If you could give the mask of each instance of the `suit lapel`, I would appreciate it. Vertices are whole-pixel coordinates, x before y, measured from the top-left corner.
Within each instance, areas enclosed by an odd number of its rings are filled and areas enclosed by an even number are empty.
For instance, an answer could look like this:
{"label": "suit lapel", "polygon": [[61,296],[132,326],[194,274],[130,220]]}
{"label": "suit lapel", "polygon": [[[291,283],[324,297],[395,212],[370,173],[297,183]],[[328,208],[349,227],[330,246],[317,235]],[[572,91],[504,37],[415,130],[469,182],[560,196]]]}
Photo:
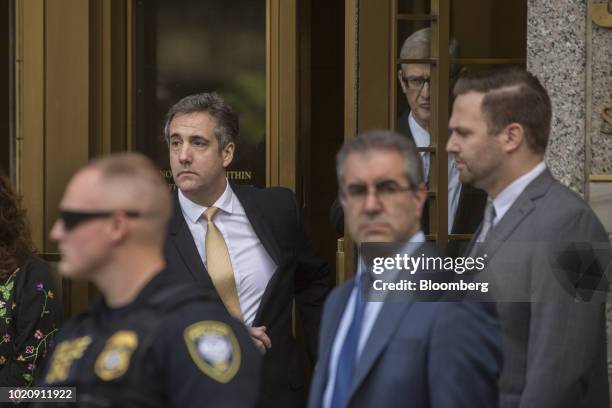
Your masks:
{"label": "suit lapel", "polygon": [[183,261],[187,269],[191,274],[195,281],[207,283],[214,287],[211,280],[198,252],[193,238],[184,218],[177,195],[175,195],[175,208],[173,217],[170,222],[168,228],[168,238]]}
{"label": "suit lapel", "polygon": [[338,288],[339,291],[337,300],[328,304],[331,309],[329,312],[329,322],[323,321],[324,327],[321,328],[321,342],[319,346],[319,354],[318,361],[319,367],[317,367],[318,373],[316,379],[316,383],[312,383],[315,388],[315,394],[317,397],[314,401],[322,401],[326,386],[329,381],[329,368],[332,350],[338,329],[352,290],[354,281],[352,280]]}
{"label": "suit lapel", "polygon": [[405,135],[414,143],[414,138],[411,131],[409,126],[409,122],[408,118],[409,118],[410,111],[408,111],[403,114],[402,114],[398,120],[397,127],[398,132]]}
{"label": "suit lapel", "polygon": [[264,215],[261,209],[248,189],[253,187],[243,186],[232,184],[231,188],[243,207],[247,217],[255,233],[267,252],[274,261],[277,267],[273,275],[267,285],[261,300],[252,325],[257,326],[261,324],[263,312],[272,297],[276,283],[279,279],[279,275],[278,271],[282,269],[282,264],[281,251],[267,223]]}
{"label": "suit lapel", "polygon": [[536,208],[535,201],[545,195],[554,180],[548,169],[545,169],[544,172],[531,182],[519,196],[499,222],[491,230],[486,239],[485,248],[488,255],[491,257],[516,229],[528,216]]}
{"label": "suit lapel", "polygon": [[275,239],[266,222],[265,217],[259,206],[253,198],[253,194],[249,194],[248,187],[232,184],[231,183],[231,188],[243,207],[247,217],[255,232],[255,233],[266,250],[279,268],[281,264],[281,251]]}
{"label": "suit lapel", "polygon": [[[373,326],[356,366],[354,376],[349,394],[349,399],[353,396],[356,391],[363,382],[374,365],[381,355],[395,333],[413,302],[395,302],[392,300],[387,300],[382,307]],[[428,244],[424,243],[413,252],[418,253],[423,253],[427,256],[432,256],[438,253]]]}
{"label": "suit lapel", "polygon": [[356,366],[355,373],[349,394],[349,399],[353,396],[356,391],[363,382],[371,369],[384,350],[396,331],[412,302],[398,303],[390,302],[386,302],[381,309]]}

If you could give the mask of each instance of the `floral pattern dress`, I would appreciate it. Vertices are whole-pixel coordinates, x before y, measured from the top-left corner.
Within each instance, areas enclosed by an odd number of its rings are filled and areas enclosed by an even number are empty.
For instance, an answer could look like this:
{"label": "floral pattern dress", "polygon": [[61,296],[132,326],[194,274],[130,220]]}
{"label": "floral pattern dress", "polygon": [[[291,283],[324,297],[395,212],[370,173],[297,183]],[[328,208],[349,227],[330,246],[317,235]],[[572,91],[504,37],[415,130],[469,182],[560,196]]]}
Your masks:
{"label": "floral pattern dress", "polygon": [[37,375],[42,369],[42,364],[60,324],[62,315],[60,306],[49,269],[45,262],[35,256],[27,258],[18,269],[0,282],[0,386],[33,386],[37,379]]}

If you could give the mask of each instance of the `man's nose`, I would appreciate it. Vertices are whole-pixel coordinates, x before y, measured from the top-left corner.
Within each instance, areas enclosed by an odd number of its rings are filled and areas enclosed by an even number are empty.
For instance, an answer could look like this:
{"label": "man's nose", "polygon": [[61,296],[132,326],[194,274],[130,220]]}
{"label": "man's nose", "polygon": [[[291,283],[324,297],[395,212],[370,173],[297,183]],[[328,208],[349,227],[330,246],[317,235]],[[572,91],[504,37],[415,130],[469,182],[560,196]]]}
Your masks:
{"label": "man's nose", "polygon": [[446,147],[446,151],[449,153],[455,153],[459,150],[457,150],[456,138],[454,137],[454,133],[450,133],[449,137],[447,141]]}
{"label": "man's nose", "polygon": [[382,209],[382,205],[379,196],[375,190],[369,190],[365,199],[364,206],[364,210],[368,213],[372,214],[379,213]]}
{"label": "man's nose", "polygon": [[179,161],[182,163],[186,163],[191,162],[191,150],[188,144],[184,143],[180,148],[178,155]]}
{"label": "man's nose", "polygon": [[430,87],[431,83],[430,80],[424,83],[420,91],[419,96],[424,99],[429,99],[430,97]]}
{"label": "man's nose", "polygon": [[60,240],[64,230],[63,225],[63,221],[62,223],[59,219],[57,220],[56,220],[51,230],[49,235],[51,239],[53,242],[57,242]]}

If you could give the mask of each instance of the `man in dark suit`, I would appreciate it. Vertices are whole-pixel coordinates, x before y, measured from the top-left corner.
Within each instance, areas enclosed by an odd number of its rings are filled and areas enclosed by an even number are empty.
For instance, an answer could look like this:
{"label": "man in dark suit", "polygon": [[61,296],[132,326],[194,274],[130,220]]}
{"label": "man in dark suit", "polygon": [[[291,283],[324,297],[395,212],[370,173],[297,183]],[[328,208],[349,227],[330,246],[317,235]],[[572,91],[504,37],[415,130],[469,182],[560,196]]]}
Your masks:
{"label": "man in dark suit", "polygon": [[[320,335],[319,358],[311,385],[309,407],[338,408],[350,407],[485,408],[495,407],[497,403],[497,381],[501,368],[501,334],[493,309],[478,303],[415,302],[401,299],[383,302],[365,302],[362,296],[367,290],[368,274],[361,254],[356,279],[347,282],[335,289],[326,301]],[[344,209],[347,232],[357,244],[372,242],[393,242],[405,245],[407,255],[414,253],[436,256],[424,243],[425,237],[420,228],[420,218],[426,195],[420,159],[414,144],[401,135],[386,131],[372,131],[356,138],[342,148],[337,157],[337,170],[341,203]]]}
{"label": "man in dark suit", "polygon": [[[544,156],[550,133],[551,105],[547,92],[534,76],[518,68],[507,68],[461,77],[454,88],[455,100],[449,127],[452,131],[446,150],[454,155],[462,182],[471,184],[486,191],[489,197],[482,224],[468,248],[468,254],[486,253],[489,258],[488,270],[504,283],[497,287],[499,299],[511,302],[498,302],[498,311],[504,335],[504,369],[500,383],[501,408],[587,408],[608,407],[609,403],[606,363],[605,302],[575,303],[587,299],[577,296],[582,289],[599,289],[604,295],[607,287],[604,271],[609,261],[609,242],[601,223],[581,198],[557,181],[546,168]],[[475,242],[483,243],[480,249]]]}
{"label": "man in dark suit", "polygon": [[264,354],[262,403],[266,407],[297,407],[303,405],[303,370],[292,330],[292,303],[294,299],[305,331],[305,342],[311,357],[316,358],[316,344],[322,306],[329,289],[329,267],[313,256],[304,235],[299,209],[292,192],[284,188],[259,189],[254,187],[230,184],[226,177],[226,169],[232,161],[238,129],[238,117],[216,92],[187,96],[172,107],[166,116],[165,135],[169,148],[172,173],[178,189],[174,216],[170,222],[165,251],[169,267],[177,280],[191,281],[215,290],[230,313],[246,324],[256,344]]}
{"label": "man in dark suit", "polygon": [[[419,147],[430,147],[430,140],[429,129],[431,116],[430,99],[430,64],[404,63],[398,71],[398,80],[407,101],[410,109],[399,117],[397,127],[398,131],[407,136]],[[467,185],[462,185],[459,180],[459,174],[451,155],[448,155],[448,233],[459,234],[472,234],[481,222],[486,200],[486,193]],[[415,32],[405,40],[400,51],[400,59],[425,59],[430,58],[431,42],[431,28],[425,28]],[[430,161],[429,152],[421,154],[423,164],[425,181],[429,181],[430,167]],[[429,233],[429,207],[426,203],[422,220],[422,227],[425,233]],[[449,52],[452,57],[457,57],[458,51],[458,45],[455,39],[451,38]],[[460,68],[457,64],[451,64],[451,79],[459,74]]]}

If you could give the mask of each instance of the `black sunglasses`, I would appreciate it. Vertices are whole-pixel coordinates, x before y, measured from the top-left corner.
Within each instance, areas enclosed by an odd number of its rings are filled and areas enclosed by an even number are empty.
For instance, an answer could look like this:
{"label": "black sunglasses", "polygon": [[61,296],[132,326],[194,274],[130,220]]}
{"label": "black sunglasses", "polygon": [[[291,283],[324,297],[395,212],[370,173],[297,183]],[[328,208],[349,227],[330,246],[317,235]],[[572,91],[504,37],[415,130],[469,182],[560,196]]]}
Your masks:
{"label": "black sunglasses", "polygon": [[120,211],[124,212],[129,217],[133,218],[141,216],[140,212],[131,210],[95,211],[86,212],[84,211],[76,211],[60,210],[59,217],[62,221],[66,230],[68,231],[73,229],[83,222],[98,218],[104,218],[112,216],[115,212]]}

